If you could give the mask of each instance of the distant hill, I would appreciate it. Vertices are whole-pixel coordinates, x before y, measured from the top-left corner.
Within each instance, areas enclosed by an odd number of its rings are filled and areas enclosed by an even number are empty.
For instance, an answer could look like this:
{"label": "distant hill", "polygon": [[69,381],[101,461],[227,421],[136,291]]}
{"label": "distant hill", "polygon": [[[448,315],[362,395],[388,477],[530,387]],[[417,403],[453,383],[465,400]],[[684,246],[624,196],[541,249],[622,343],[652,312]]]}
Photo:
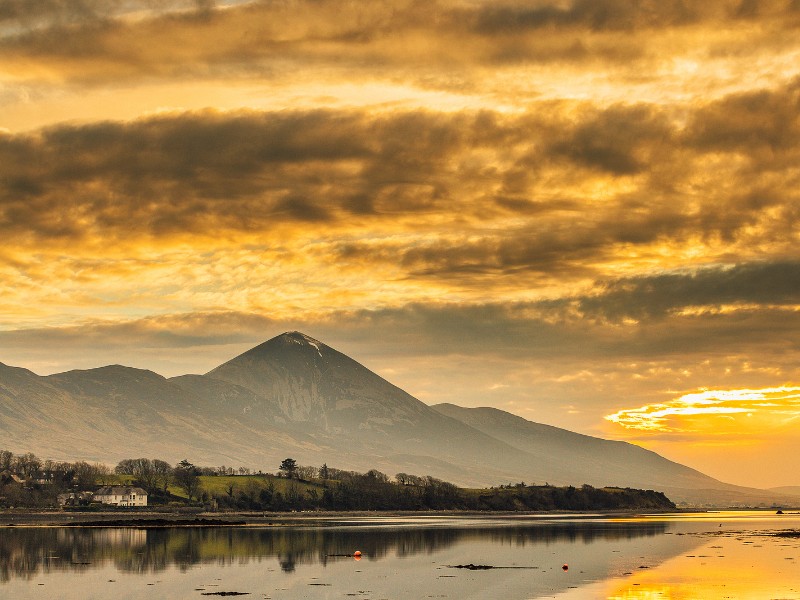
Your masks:
{"label": "distant hill", "polygon": [[[725,503],[744,503],[749,504],[768,503],[782,494],[800,495],[778,491],[777,495],[766,491],[723,483],[684,465],[669,460],[654,452],[626,442],[613,441],[572,432],[559,428],[529,421],[523,418],[495,408],[465,408],[446,403],[432,406],[434,410],[458,420],[486,434],[501,440],[533,457],[534,461],[529,470],[538,484],[544,481],[564,485],[564,479],[598,485],[613,481],[629,487],[665,491],[670,498],[706,504],[721,500]],[[554,479],[547,479],[554,474],[558,476]]]}
{"label": "distant hill", "polygon": [[47,458],[115,462],[128,457],[158,457],[173,463],[185,457],[197,464],[245,466],[272,472],[287,455],[308,466],[325,463],[343,469],[429,474],[464,486],[479,487],[515,482],[632,487],[665,491],[675,501],[701,502],[725,497],[725,502],[770,502],[788,497],[781,491],[763,491],[729,485],[636,446],[582,435],[529,421],[495,408],[466,409],[452,405],[428,406],[344,354],[299,332],[286,332],[201,375],[187,375],[167,379],[150,371],[115,365],[42,377],[24,369],[0,365],[0,444],[15,452],[30,451]]}
{"label": "distant hill", "polygon": [[769,488],[769,491],[784,494],[800,497],[800,486],[782,486],[778,487]]}

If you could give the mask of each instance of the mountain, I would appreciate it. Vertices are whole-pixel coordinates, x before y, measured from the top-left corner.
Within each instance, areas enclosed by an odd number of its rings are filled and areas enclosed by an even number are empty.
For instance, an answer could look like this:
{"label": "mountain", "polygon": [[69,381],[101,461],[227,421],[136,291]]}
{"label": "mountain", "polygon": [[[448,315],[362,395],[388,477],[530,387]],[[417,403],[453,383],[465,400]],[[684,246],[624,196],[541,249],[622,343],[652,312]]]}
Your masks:
{"label": "mountain", "polygon": [[263,398],[267,399],[291,421],[312,423],[332,432],[352,433],[356,430],[380,433],[388,426],[414,428],[424,425],[426,417],[431,418],[429,407],[343,354],[316,340],[298,332],[290,332],[272,339],[219,366],[205,375],[210,378],[235,384],[248,389]]}
{"label": "mountain", "polygon": [[532,422],[507,412],[493,408],[464,408],[451,404],[440,404],[432,407],[436,411],[460,421],[488,435],[503,440],[514,447],[535,457],[535,470],[543,475],[555,473],[559,475],[557,483],[580,481],[596,484],[603,480],[623,482],[626,486],[643,488],[686,487],[706,487],[717,482],[700,472],[669,460],[653,452],[626,442],[612,441],[571,432],[555,427]]}
{"label": "mountain", "polygon": [[796,496],[800,497],[800,486],[781,486],[779,487],[769,488],[770,491],[776,492],[789,495]]}
{"label": "mountain", "polygon": [[[681,500],[691,498],[693,502],[712,504],[722,498],[727,502],[768,503],[777,495],[760,490],[723,483],[696,470],[669,460],[654,452],[626,442],[608,440],[572,432],[552,426],[536,423],[495,408],[465,408],[446,403],[432,406],[434,410],[460,421],[486,434],[501,440],[536,459],[529,471],[537,483],[546,482],[562,485],[582,481],[596,486],[608,482],[623,486],[664,491],[669,497]],[[778,490],[778,495],[785,494],[790,492]]]}
{"label": "mountain", "polygon": [[322,343],[299,332],[290,332],[272,339],[210,371],[205,377],[248,389],[269,403],[271,409],[282,412],[287,423],[300,424],[317,440],[351,454],[356,447],[359,455],[350,459],[364,465],[376,458],[396,470],[409,470],[409,464],[427,468],[450,478],[479,485],[481,481],[472,467],[482,461],[493,461],[495,475],[507,479],[513,476],[526,459],[505,443],[441,414],[345,355]]}
{"label": "mountain", "polygon": [[391,475],[398,472],[433,475],[462,485],[477,487],[522,481],[531,483],[612,485],[664,490],[676,501],[703,502],[724,497],[726,502],[773,502],[787,494],[732,486],[628,443],[604,440],[529,421],[506,412],[489,408],[467,409],[448,404],[429,407],[352,359],[319,341],[296,331],[275,337],[202,375],[186,375],[167,379],[151,371],[115,365],[85,370],[76,370],[43,377],[24,369],[0,365],[0,444],[17,453],[31,451],[43,457],[61,460],[81,459],[114,463],[124,458],[155,457],[174,463],[185,457],[197,464],[239,466],[274,471],[282,459],[290,455],[301,464],[322,465],[363,471],[374,467]]}

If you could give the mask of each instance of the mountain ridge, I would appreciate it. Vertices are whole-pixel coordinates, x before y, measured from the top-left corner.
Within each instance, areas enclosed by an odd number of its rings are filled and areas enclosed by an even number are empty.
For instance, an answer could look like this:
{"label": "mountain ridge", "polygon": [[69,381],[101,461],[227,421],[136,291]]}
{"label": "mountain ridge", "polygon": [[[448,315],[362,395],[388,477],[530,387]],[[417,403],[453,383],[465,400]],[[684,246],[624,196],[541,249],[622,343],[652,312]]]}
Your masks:
{"label": "mountain ridge", "polygon": [[557,484],[634,487],[672,491],[678,501],[701,502],[715,489],[731,498],[782,498],[783,494],[729,485],[635,445],[596,438],[531,421],[495,408],[470,409],[446,404],[430,407],[341,352],[301,332],[286,332],[254,347],[202,375],[183,375],[167,379],[153,371],[116,365],[39,376],[29,370],[0,364],[0,434],[18,449],[60,459],[112,461],[139,456],[158,456],[174,462],[186,457],[201,465],[235,464],[273,470],[286,455],[296,458],[299,464],[328,464],[346,469],[427,474],[475,488],[520,481]]}

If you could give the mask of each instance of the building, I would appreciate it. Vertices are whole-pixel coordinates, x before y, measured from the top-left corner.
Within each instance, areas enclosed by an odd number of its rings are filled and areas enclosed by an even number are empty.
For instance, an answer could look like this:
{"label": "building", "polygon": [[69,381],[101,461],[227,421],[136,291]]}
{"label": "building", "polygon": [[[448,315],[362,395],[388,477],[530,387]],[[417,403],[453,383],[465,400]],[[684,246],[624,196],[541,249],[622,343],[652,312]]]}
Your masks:
{"label": "building", "polygon": [[57,498],[59,506],[85,506],[90,504],[93,496],[92,492],[83,491],[85,492],[69,492],[58,494]]}
{"label": "building", "polygon": [[25,480],[21,478],[16,474],[8,470],[3,470],[5,471],[0,472],[0,485],[5,485],[9,483],[14,482],[20,484],[24,484]]}
{"label": "building", "polygon": [[147,492],[143,489],[138,487],[122,486],[105,486],[96,491],[93,497],[93,501],[116,506],[125,506],[129,507],[136,506],[147,506]]}

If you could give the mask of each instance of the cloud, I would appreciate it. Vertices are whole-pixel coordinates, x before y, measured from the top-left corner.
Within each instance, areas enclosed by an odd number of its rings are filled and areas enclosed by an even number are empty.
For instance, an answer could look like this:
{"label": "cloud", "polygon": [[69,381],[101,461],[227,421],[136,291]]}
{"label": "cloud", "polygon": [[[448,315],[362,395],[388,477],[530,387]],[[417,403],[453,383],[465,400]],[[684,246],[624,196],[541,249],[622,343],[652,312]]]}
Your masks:
{"label": "cloud", "polygon": [[[209,76],[281,79],[300,76],[297,65],[303,64],[303,71],[369,74],[372,78],[387,70],[423,85],[443,86],[448,78],[469,85],[479,76],[474,69],[530,64],[605,65],[634,78],[644,73],[640,67],[669,64],[663,51],[685,53],[674,45],[674,31],[703,27],[713,30],[710,39],[728,30],[727,50],[761,47],[769,38],[797,27],[799,13],[793,3],[773,0],[746,11],[746,3],[739,0],[699,4],[680,1],[578,0],[571,2],[475,2],[395,0],[378,3],[352,3],[341,0],[306,0],[289,3],[253,2],[215,8],[213,2],[178,0],[165,3],[104,0],[23,2],[12,0],[1,15],[9,31],[0,49],[5,70],[21,78],[61,78],[75,83],[92,84],[140,77],[189,79]],[[742,28],[753,21],[762,26],[742,36]]]}
{"label": "cloud", "polygon": [[80,24],[84,25],[121,17],[132,14],[161,14],[190,9],[208,10],[214,7],[215,0],[40,0],[33,2],[23,0],[5,0],[0,7],[0,27],[6,27],[12,32]]}
{"label": "cloud", "polygon": [[697,110],[687,128],[686,133],[687,142],[693,146],[708,151],[735,152],[758,160],[758,168],[780,167],[784,166],[784,161],[772,162],[786,152],[790,156],[795,156],[797,136],[800,132],[800,123],[797,118],[798,104],[800,100],[800,80],[796,80],[784,88],[770,91],[760,90],[731,95]]}
{"label": "cloud", "polygon": [[[604,418],[626,428],[646,431],[691,433],[708,429],[708,423],[712,422],[714,428],[719,428],[721,419],[735,420],[735,416],[759,417],[759,423],[766,416],[779,423],[788,423],[800,417],[800,387],[784,386],[778,388],[727,390],[707,390],[686,394],[666,403],[647,405],[640,408],[622,410]],[[743,434],[741,426],[736,426],[738,436]]]}
{"label": "cloud", "polygon": [[[0,171],[4,175],[0,190],[0,208],[6,216],[0,226],[8,236],[75,239],[95,232],[129,237],[141,232],[157,236],[206,231],[210,225],[221,231],[262,231],[293,221],[338,222],[355,215],[394,219],[397,215],[448,213],[461,206],[466,217],[491,217],[492,206],[482,202],[482,181],[500,187],[510,171],[518,168],[513,154],[527,152],[537,134],[537,120],[500,117],[491,113],[453,114],[413,111],[376,116],[359,111],[320,111],[219,113],[208,111],[142,119],[131,123],[104,122],[83,126],[63,125],[28,134],[0,136]],[[490,169],[480,163],[485,156],[496,156],[497,166]],[[514,205],[504,198],[504,211]]]}
{"label": "cloud", "polygon": [[748,0],[727,0],[711,3],[687,3],[682,0],[643,1],[629,0],[576,0],[561,2],[553,0],[544,2],[499,2],[481,7],[478,29],[490,33],[539,30],[551,27],[579,27],[594,30],[629,31],[639,29],[669,28],[707,22],[720,23],[770,17],[774,18],[796,16],[798,9],[795,3],[778,1],[756,2]]}
{"label": "cloud", "polygon": [[778,261],[774,262],[759,262],[725,266],[708,267],[690,272],[672,272],[649,276],[633,277],[599,283],[595,294],[577,299],[575,303],[581,314],[590,318],[600,318],[618,322],[624,319],[648,320],[661,318],[690,309],[712,312],[736,309],[752,310],[755,305],[767,308],[784,307],[791,309],[800,306],[800,263],[793,261]]}
{"label": "cloud", "polygon": [[699,314],[669,316],[657,321],[626,323],[587,320],[579,314],[567,314],[546,302],[512,303],[433,303],[415,302],[393,308],[321,310],[315,307],[293,313],[226,311],[175,313],[122,321],[118,318],[101,320],[93,319],[60,327],[34,328],[0,331],[1,344],[5,349],[35,347],[46,339],[56,340],[57,345],[84,346],[103,342],[103,346],[138,345],[150,348],[176,348],[236,343],[254,345],[281,331],[299,329],[325,341],[357,345],[384,356],[493,356],[501,360],[554,362],[565,361],[571,364],[615,363],[621,361],[684,361],[693,356],[693,361],[747,357],[753,363],[792,369],[800,326],[797,311],[763,308],[728,314]]}
{"label": "cloud", "polygon": [[[485,272],[549,271],[615,255],[622,247],[699,244],[720,252],[746,252],[758,238],[762,250],[784,252],[793,242],[797,192],[790,166],[796,147],[786,142],[773,149],[773,174],[753,181],[749,166],[731,162],[710,173],[709,159],[719,150],[700,143],[693,124],[685,132],[652,105],[614,106],[604,110],[552,103],[540,113],[504,115],[487,111],[455,114],[430,111],[403,111],[376,115],[365,110],[258,111],[179,113],[131,121],[57,126],[30,133],[0,135],[0,229],[8,239],[80,239],[102,234],[109,237],[199,235],[213,227],[218,232],[265,232],[287,223],[324,223],[345,229],[357,221],[388,224],[389,231],[435,223],[436,239],[416,240],[410,247],[388,247],[390,261],[398,259],[414,274],[444,277]],[[346,241],[341,242],[342,255],[382,254],[381,244],[397,244],[387,240]],[[448,235],[441,217],[456,214],[459,235]],[[723,114],[727,100],[701,110]],[[402,216],[415,216],[417,222],[404,224]],[[482,222],[504,223],[486,230]]]}

